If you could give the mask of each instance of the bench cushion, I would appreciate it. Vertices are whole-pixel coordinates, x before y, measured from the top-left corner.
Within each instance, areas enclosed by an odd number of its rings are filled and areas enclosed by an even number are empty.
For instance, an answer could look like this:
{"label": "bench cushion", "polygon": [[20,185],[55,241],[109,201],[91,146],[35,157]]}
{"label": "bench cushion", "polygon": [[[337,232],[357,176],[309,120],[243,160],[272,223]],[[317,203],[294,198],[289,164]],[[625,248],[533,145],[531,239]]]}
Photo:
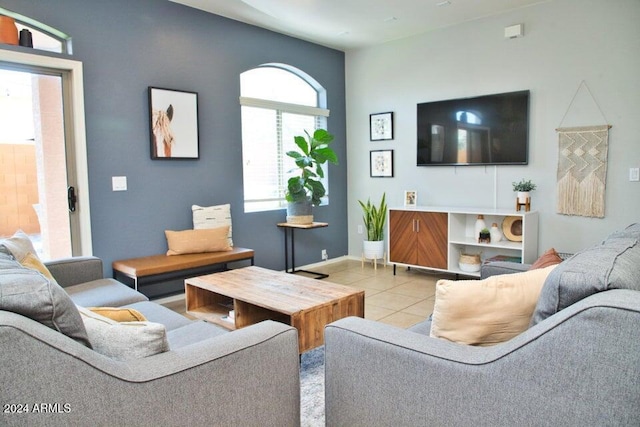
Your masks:
{"label": "bench cushion", "polygon": [[158,255],[115,261],[112,264],[113,269],[133,278],[137,278],[195,268],[229,262],[250,259],[254,257],[254,250],[245,248],[235,247],[230,251],[178,255],[175,256]]}

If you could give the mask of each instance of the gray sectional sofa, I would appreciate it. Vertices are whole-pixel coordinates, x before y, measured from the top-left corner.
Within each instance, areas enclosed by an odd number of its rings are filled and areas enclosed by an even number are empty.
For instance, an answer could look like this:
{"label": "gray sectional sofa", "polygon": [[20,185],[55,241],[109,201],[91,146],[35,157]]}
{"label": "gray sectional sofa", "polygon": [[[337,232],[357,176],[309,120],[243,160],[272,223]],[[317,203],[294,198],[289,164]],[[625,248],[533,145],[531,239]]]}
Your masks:
{"label": "gray sectional sofa", "polygon": [[[102,278],[102,261],[94,257],[78,257],[45,264],[74,304],[81,306],[129,307],[138,310],[149,321],[165,325],[169,350],[149,357],[120,361],[105,356],[88,347],[79,336],[71,337],[60,332],[72,318],[34,319],[34,307],[15,309],[22,285],[35,286],[30,301],[39,301],[61,290],[38,271],[23,268],[5,255],[0,261],[0,401],[4,407],[0,417],[0,425],[200,425],[294,426],[300,423],[299,359],[296,329],[269,320],[231,333],[204,321],[192,321],[162,306],[149,301],[145,296],[114,280]],[[54,302],[53,310],[70,306]]]}
{"label": "gray sectional sofa", "polygon": [[[347,318],[328,325],[325,330],[325,388],[327,425],[334,426],[605,426],[640,426],[640,223],[626,229],[612,234],[601,243],[578,253],[558,265],[549,275],[544,283],[530,328],[509,341],[490,347],[475,347],[430,337],[428,321],[407,331],[365,319]],[[505,273],[501,268],[495,268],[493,273]]]}

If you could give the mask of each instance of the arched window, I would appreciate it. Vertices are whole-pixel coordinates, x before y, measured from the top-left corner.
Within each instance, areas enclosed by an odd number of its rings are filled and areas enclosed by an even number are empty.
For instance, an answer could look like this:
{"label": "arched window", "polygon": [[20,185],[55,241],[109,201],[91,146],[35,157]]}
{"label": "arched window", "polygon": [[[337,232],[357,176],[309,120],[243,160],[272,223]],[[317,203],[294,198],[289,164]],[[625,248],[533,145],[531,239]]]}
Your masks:
{"label": "arched window", "polygon": [[482,121],[480,117],[476,114],[470,111],[457,111],[456,114],[456,120],[459,122],[470,124],[481,125]]}
{"label": "arched window", "polygon": [[48,51],[68,54],[72,54],[71,37],[64,33],[56,29],[45,24],[20,14],[16,13],[4,8],[0,7],[0,15],[9,16],[15,20],[18,31],[25,29],[31,33],[33,42],[33,48]]}
{"label": "arched window", "polygon": [[[315,80],[300,70],[281,64],[267,64],[242,73],[240,77],[241,91],[243,170],[244,194],[244,212],[260,211],[278,209],[286,206],[285,193],[287,180],[292,174],[288,172],[295,167],[293,160],[286,156],[286,152],[297,148],[294,142],[294,136],[303,135],[305,130],[311,134],[316,129],[325,127],[329,111],[323,108],[326,104],[326,92]],[[322,203],[328,203],[329,188],[326,181],[328,176],[326,173],[324,185],[327,190],[327,198]]]}

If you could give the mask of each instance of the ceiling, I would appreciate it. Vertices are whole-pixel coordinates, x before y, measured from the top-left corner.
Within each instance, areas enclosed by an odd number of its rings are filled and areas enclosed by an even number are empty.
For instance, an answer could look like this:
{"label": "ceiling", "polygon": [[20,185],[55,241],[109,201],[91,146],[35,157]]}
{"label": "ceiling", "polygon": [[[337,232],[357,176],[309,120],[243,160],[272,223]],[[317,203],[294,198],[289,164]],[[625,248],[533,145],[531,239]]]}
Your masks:
{"label": "ceiling", "polygon": [[547,2],[552,0],[350,0],[169,0],[239,21],[344,51],[370,46],[493,15],[516,9]]}

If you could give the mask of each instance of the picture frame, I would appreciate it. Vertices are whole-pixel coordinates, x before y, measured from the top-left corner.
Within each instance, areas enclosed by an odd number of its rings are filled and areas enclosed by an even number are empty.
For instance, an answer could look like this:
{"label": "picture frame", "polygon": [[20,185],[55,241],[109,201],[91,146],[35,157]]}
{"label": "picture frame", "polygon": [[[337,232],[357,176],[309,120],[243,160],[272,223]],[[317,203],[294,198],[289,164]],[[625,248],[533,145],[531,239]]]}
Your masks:
{"label": "picture frame", "polygon": [[407,207],[413,207],[417,206],[417,191],[413,190],[406,190],[408,191],[404,191],[404,206]]}
{"label": "picture frame", "polygon": [[393,150],[370,150],[370,177],[393,177]]}
{"label": "picture frame", "polygon": [[198,99],[198,94],[194,92],[148,86],[150,149],[151,159],[156,160],[199,159]]}
{"label": "picture frame", "polygon": [[393,112],[386,112],[380,113],[370,114],[370,141],[393,140]]}

